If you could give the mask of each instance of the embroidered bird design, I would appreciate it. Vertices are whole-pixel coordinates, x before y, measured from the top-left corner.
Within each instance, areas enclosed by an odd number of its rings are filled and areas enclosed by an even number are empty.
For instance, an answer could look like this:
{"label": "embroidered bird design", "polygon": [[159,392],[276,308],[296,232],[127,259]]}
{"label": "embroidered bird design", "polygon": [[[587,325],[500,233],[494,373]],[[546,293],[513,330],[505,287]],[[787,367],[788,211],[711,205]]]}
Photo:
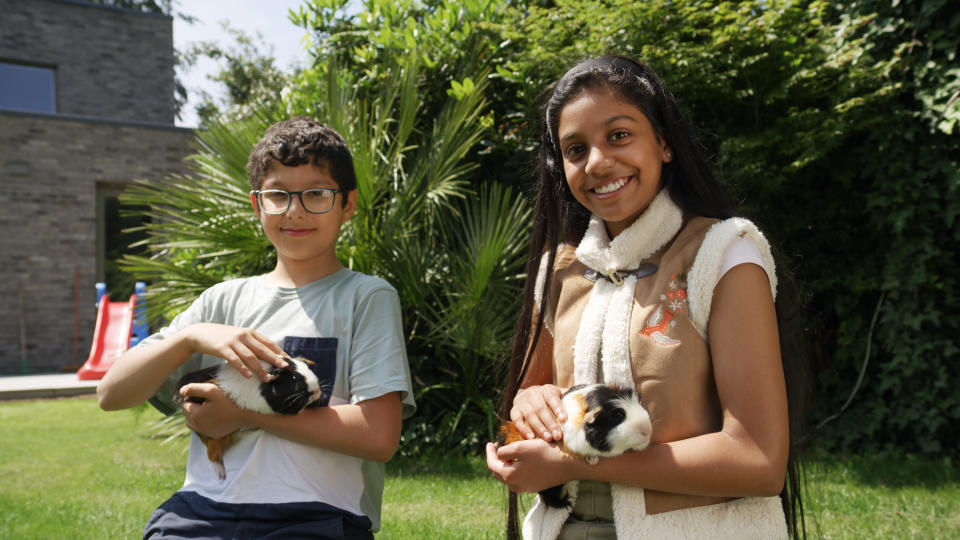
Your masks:
{"label": "embroidered bird design", "polygon": [[680,341],[669,337],[665,334],[671,320],[674,316],[672,311],[664,309],[663,303],[658,305],[654,312],[647,318],[646,325],[640,332],[640,333],[649,337],[657,344],[663,346],[675,346],[680,344]]}

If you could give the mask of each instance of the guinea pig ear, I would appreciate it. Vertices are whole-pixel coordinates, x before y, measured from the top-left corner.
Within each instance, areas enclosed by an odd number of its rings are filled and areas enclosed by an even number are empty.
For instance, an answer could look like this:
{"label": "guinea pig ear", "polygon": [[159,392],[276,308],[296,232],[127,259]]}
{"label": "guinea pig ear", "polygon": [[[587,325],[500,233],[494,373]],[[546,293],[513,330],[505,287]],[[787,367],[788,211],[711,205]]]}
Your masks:
{"label": "guinea pig ear", "polygon": [[603,407],[598,406],[590,410],[585,413],[583,419],[584,419],[584,423],[588,424],[592,424],[597,418]]}

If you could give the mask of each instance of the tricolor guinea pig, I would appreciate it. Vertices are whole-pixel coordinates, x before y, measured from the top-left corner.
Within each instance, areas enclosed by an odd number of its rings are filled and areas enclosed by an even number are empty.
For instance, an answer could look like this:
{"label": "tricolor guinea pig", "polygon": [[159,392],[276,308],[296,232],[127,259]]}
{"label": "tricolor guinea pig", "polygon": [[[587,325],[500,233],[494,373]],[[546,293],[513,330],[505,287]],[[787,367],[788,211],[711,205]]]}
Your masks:
{"label": "tricolor guinea pig", "polygon": [[[563,437],[558,444],[562,451],[574,457],[584,459],[591,464],[595,464],[599,458],[619,455],[629,450],[643,450],[649,445],[652,429],[650,417],[633,388],[599,384],[573,386],[561,396],[567,419],[561,426]],[[541,491],[539,495],[546,505],[557,508],[569,508],[571,503],[564,484]],[[505,422],[500,428],[497,439],[498,444],[502,445],[525,439],[512,422]]]}
{"label": "tricolor guinea pig", "polygon": [[[284,357],[289,366],[282,368],[260,361],[269,376],[266,383],[255,377],[247,378],[227,363],[185,374],[178,382],[177,402],[181,403],[185,400],[200,402],[204,400],[195,398],[182,398],[178,389],[189,383],[216,383],[234,403],[241,408],[265,414],[297,414],[305,408],[319,406],[322,393],[321,383],[309,366],[313,362],[303,357],[292,358]],[[222,459],[223,453],[233,442],[236,431],[219,438],[212,438],[196,433],[206,447],[208,458],[215,464],[219,479],[226,479],[226,474]]]}

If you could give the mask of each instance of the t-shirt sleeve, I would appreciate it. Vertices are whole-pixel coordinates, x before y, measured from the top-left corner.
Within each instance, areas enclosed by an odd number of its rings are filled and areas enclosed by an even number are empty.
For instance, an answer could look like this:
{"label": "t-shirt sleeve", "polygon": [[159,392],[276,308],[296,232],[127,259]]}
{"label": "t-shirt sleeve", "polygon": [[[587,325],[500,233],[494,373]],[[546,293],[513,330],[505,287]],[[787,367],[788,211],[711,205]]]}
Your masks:
{"label": "t-shirt sleeve", "polygon": [[416,408],[413,396],[411,380],[405,345],[399,299],[394,289],[380,288],[370,293],[357,305],[354,320],[352,347],[350,351],[349,383],[352,404],[382,396],[395,391],[400,392],[403,405],[403,418],[407,418],[413,414]]}
{"label": "t-shirt sleeve", "polygon": [[751,239],[744,237],[738,237],[730,243],[724,254],[722,261],[718,280],[722,279],[728,271],[737,266],[748,263],[754,264],[761,267],[766,271],[767,269],[765,265],[760,251],[756,243]]}
{"label": "t-shirt sleeve", "polygon": [[[202,355],[194,354],[167,378],[155,395],[148,399],[148,402],[165,415],[173,414],[179,407],[175,404],[173,399],[177,390],[177,383],[183,375],[202,368]],[[178,315],[167,325],[138,343],[134,348],[146,346],[160,341],[169,337],[190,325],[206,321],[204,304],[208,296],[205,292],[198,298],[184,311]]]}

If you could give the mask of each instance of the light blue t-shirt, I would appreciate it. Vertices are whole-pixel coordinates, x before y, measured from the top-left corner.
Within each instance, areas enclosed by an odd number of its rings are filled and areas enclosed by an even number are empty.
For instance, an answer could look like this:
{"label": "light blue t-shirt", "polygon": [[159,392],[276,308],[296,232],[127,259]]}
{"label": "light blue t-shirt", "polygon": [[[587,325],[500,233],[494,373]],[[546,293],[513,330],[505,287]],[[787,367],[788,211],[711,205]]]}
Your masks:
{"label": "light blue t-shirt", "polygon": [[[167,326],[138,344],[142,346],[164,338],[194,323],[209,322],[254,329],[273,340],[292,356],[304,356],[314,361],[319,375],[333,384],[330,405],[361,402],[396,391],[401,393],[404,419],[413,414],[415,407],[401,321],[399,300],[395,289],[382,279],[343,269],[334,274],[296,289],[269,286],[263,276],[232,280],[211,287]],[[296,443],[260,430],[241,431],[223,457],[228,478],[220,481],[198,437],[192,435],[184,489],[224,503],[322,502],[371,519],[374,531],[379,529],[384,472],[383,464]],[[176,409],[172,400],[181,375],[224,362],[218,357],[196,354],[172,374],[150,402],[166,413]]]}

